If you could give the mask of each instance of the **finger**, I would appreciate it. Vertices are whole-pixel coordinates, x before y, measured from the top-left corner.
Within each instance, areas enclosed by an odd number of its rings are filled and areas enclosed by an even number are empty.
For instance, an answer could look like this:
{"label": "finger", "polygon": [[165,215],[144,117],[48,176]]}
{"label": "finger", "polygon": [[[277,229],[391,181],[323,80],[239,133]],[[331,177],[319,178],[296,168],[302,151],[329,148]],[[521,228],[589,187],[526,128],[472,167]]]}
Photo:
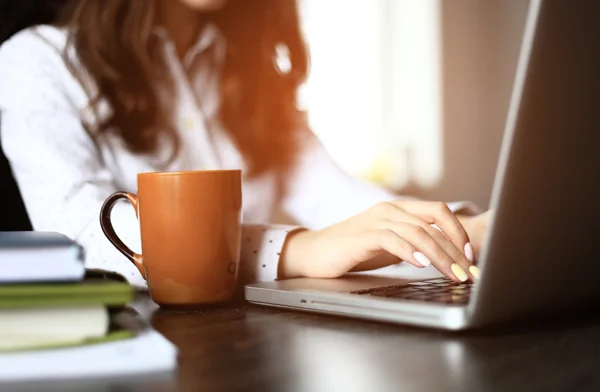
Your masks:
{"label": "finger", "polygon": [[387,229],[380,229],[378,230],[372,230],[364,237],[367,242],[367,247],[373,250],[383,250],[399,258],[399,259],[407,262],[418,268],[422,268],[430,264],[429,262],[420,263],[415,256],[416,250],[413,245],[399,236],[393,230]]}
{"label": "finger", "polygon": [[430,225],[434,225],[440,228],[455,246],[462,251],[468,260],[474,261],[474,252],[468,234],[458,219],[445,203],[441,202],[419,201],[412,201],[410,202],[400,201],[391,202],[403,210],[424,220]]}
{"label": "finger", "polygon": [[[375,206],[375,215],[379,217],[378,228],[383,229],[391,229],[402,238],[411,243],[416,249],[421,250],[413,255],[414,259],[422,264],[433,263],[438,270],[455,281],[464,281],[470,278],[474,280],[478,278],[478,271],[458,248],[442,233],[432,227],[430,223],[413,214],[409,213],[394,203],[381,203]],[[430,244],[424,248],[420,247],[424,244]],[[408,229],[410,238],[406,237]]]}
{"label": "finger", "polygon": [[[438,244],[467,274],[471,280],[476,281],[479,276],[479,271],[470,260],[468,260],[464,253],[459,250],[442,232],[430,226],[426,226],[425,229]],[[457,278],[461,271],[456,271],[453,270]]]}
{"label": "finger", "polygon": [[[449,256],[467,273],[472,280],[476,280],[478,277],[478,271],[473,265],[471,261],[467,259],[465,255],[439,230],[433,227],[418,217],[409,214],[402,218],[404,222],[419,226],[423,228],[436,242],[444,251]],[[384,228],[386,223],[384,222]]]}
{"label": "finger", "polygon": [[[428,260],[443,274],[456,282],[463,282],[469,279],[469,276],[462,266],[448,254],[446,252],[427,230],[421,226],[408,223],[387,221],[387,224],[389,229],[395,232],[398,236],[411,244],[417,251],[414,256],[418,261],[422,256]],[[439,231],[436,235],[443,236]]]}
{"label": "finger", "polygon": [[[416,215],[410,213],[396,205],[404,202],[392,202],[390,203],[382,203],[376,206],[378,217],[385,217],[380,220],[380,228],[387,228],[386,222],[390,221],[398,223],[401,222],[409,223],[420,226],[432,236],[444,250],[449,255],[464,269],[468,271],[472,264],[460,249],[464,247],[459,248],[447,237],[446,233],[440,232],[441,229],[436,229],[436,224],[430,224],[431,220],[427,221]],[[422,205],[435,204],[430,202],[409,202],[409,206],[418,203]],[[453,214],[448,210],[451,216],[455,218]],[[462,230],[462,226],[459,221],[458,224]]]}

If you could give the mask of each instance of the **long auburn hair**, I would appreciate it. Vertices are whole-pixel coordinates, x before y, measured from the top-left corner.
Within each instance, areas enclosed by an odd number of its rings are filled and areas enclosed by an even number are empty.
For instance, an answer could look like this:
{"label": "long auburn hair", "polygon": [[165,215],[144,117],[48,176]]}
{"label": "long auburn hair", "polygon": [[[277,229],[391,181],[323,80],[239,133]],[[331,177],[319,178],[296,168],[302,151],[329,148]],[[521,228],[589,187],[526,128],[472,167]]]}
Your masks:
{"label": "long auburn hair", "polygon": [[[226,39],[227,47],[224,66],[221,70],[221,102],[219,120],[242,154],[252,176],[271,171],[283,173],[293,165],[299,149],[299,132],[306,131],[305,116],[297,109],[297,89],[308,74],[308,55],[300,30],[296,0],[228,0],[222,9],[211,13],[211,19],[218,27]],[[91,107],[97,112],[100,102],[104,99],[110,106],[112,115],[97,125],[96,133],[116,132],[132,153],[152,153],[161,147],[162,136],[168,136],[173,142],[175,155],[181,143],[170,123],[170,109],[160,102],[156,87],[156,80],[169,86],[155,35],[151,33],[155,22],[156,0],[69,0],[57,24],[69,27],[68,44],[65,53],[65,61],[75,69],[68,55],[69,49],[75,49],[77,60],[96,85],[97,94],[91,98]],[[276,65],[275,59],[277,47],[287,48],[291,65],[288,72],[282,72]]]}

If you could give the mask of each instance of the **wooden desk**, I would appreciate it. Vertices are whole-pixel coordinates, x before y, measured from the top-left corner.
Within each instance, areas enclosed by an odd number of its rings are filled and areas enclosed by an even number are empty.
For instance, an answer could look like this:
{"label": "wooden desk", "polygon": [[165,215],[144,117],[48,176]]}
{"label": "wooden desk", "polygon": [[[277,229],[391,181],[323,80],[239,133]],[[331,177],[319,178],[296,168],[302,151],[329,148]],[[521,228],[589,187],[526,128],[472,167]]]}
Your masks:
{"label": "wooden desk", "polygon": [[499,329],[457,334],[259,307],[238,301],[225,307],[196,311],[154,311],[149,300],[141,303],[155,327],[180,348],[180,367],[172,377],[157,375],[126,380],[104,380],[74,383],[46,384],[31,390],[130,391],[311,391],[479,391],[600,391],[600,316],[508,327]]}

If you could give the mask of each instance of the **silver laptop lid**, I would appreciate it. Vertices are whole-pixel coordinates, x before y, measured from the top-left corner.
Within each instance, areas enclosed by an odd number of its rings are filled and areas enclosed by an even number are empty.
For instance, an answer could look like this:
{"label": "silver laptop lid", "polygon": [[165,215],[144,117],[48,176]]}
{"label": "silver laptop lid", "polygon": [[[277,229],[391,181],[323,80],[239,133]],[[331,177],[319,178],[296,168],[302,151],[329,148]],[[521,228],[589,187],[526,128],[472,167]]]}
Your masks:
{"label": "silver laptop lid", "polygon": [[600,173],[600,47],[597,42],[600,32],[600,1],[532,0],[530,6],[492,199],[492,206],[497,212],[486,238],[482,259],[482,284],[469,308],[475,324],[541,313],[551,309],[581,306],[600,301],[600,261],[598,257],[600,214],[600,192],[596,183]]}

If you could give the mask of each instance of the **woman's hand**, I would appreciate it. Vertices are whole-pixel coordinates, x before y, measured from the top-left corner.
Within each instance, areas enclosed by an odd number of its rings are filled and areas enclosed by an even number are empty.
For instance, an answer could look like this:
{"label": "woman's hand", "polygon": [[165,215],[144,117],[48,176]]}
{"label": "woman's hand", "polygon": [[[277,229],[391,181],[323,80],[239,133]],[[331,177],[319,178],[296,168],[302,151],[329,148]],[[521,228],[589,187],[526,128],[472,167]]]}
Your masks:
{"label": "woman's hand", "polygon": [[474,251],[467,232],[459,220],[449,209],[445,203],[422,201],[395,201],[381,203],[349,219],[319,231],[299,231],[290,234],[282,252],[279,267],[279,277],[283,279],[302,276],[307,277],[332,278],[342,276],[345,272],[373,269],[404,261],[421,268],[432,264],[442,273],[457,282],[478,278],[478,269],[472,263],[474,259]]}

